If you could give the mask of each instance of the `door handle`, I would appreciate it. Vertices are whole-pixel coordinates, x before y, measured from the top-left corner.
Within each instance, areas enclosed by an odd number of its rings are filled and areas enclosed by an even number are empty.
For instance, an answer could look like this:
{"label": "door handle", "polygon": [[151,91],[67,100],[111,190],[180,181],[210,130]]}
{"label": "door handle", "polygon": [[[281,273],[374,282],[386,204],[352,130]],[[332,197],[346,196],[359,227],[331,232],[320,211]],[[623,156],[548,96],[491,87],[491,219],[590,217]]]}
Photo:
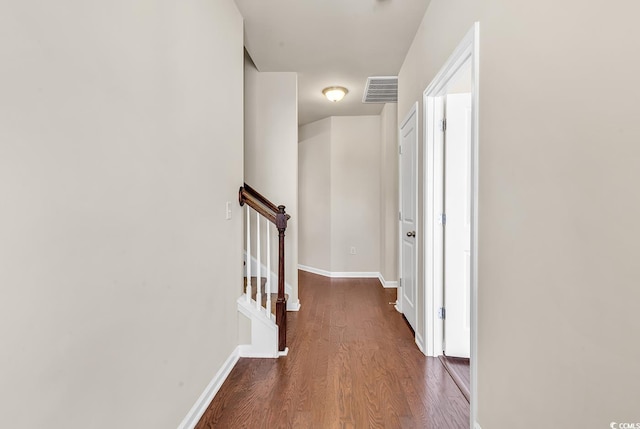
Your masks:
{"label": "door handle", "polygon": [[415,231],[410,231],[412,232],[407,232],[407,237],[415,237],[416,234]]}

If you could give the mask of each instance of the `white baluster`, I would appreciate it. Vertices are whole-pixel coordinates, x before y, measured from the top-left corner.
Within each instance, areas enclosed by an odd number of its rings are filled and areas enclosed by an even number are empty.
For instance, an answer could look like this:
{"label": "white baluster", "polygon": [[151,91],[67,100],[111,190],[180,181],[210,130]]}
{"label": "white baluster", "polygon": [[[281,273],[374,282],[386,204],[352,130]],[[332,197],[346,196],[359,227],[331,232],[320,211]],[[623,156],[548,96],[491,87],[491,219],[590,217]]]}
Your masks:
{"label": "white baluster", "polygon": [[257,273],[256,278],[257,276],[256,293],[256,307],[259,311],[261,307],[261,248],[260,225],[260,214],[256,212],[256,220],[257,230],[256,234],[257,248],[257,265],[256,269]]}
{"label": "white baluster", "polygon": [[250,302],[251,296],[252,285],[251,284],[251,252],[250,254],[251,249],[250,228],[250,209],[248,205],[245,207],[247,208],[246,212],[247,226],[246,239],[247,237],[246,264],[247,268],[246,269],[247,280],[246,293],[246,298],[247,302]]}
{"label": "white baluster", "polygon": [[268,220],[265,220],[266,226],[266,231],[267,263],[267,270],[266,275],[267,281],[265,287],[267,296],[266,303],[266,307],[267,315],[271,318],[271,260],[270,237],[270,224]]}

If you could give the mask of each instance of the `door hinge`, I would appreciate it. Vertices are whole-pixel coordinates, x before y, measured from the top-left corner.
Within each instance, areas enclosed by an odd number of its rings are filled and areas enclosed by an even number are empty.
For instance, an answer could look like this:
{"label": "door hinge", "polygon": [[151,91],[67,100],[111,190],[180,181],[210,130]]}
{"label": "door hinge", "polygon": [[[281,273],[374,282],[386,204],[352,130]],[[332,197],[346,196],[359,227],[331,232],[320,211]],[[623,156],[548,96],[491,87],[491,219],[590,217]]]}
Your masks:
{"label": "door hinge", "polygon": [[398,149],[399,147],[399,152],[397,153],[402,154],[402,147],[400,144],[399,146]]}
{"label": "door hinge", "polygon": [[402,278],[399,278],[399,287],[402,287]]}
{"label": "door hinge", "polygon": [[401,212],[398,213],[399,217],[398,218],[400,222],[402,219]]}
{"label": "door hinge", "polygon": [[447,124],[447,123],[446,119],[441,119],[439,125],[440,131],[445,132],[446,132]]}
{"label": "door hinge", "polygon": [[438,318],[442,320],[445,320],[446,316],[446,311],[444,307],[440,307],[438,311]]}
{"label": "door hinge", "polygon": [[446,213],[445,215],[444,213],[440,215],[439,223],[442,225],[446,225]]}

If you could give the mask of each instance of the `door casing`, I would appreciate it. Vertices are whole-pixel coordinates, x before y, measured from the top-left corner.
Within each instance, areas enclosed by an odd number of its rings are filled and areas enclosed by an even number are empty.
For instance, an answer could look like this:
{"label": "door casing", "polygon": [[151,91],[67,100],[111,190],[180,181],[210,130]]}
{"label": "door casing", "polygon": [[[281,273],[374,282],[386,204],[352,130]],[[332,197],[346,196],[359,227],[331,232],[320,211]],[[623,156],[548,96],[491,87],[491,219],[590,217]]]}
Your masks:
{"label": "door casing", "polygon": [[478,245],[478,174],[479,162],[478,158],[479,138],[478,128],[479,110],[479,23],[476,22],[423,93],[424,119],[424,132],[423,163],[424,167],[423,198],[424,273],[425,289],[423,307],[425,312],[424,323],[424,330],[426,337],[426,355],[436,356],[442,353],[443,327],[442,321],[438,317],[438,311],[443,305],[443,230],[438,221],[443,209],[443,156],[442,133],[439,128],[439,121],[443,116],[443,99],[449,85],[464,66],[471,65],[472,84],[471,121],[471,203],[471,246],[470,277],[471,289],[470,293],[471,333],[471,355],[470,362],[471,376],[470,427],[474,427],[477,419],[477,347]]}

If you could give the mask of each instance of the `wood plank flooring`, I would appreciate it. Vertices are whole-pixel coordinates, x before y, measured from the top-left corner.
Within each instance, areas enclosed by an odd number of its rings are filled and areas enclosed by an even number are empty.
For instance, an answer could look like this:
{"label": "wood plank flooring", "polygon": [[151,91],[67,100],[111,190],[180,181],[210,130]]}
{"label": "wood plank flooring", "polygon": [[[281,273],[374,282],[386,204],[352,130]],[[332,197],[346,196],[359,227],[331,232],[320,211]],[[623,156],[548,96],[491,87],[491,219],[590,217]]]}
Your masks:
{"label": "wood plank flooring", "polygon": [[300,312],[288,312],[289,355],[279,359],[240,359],[203,416],[196,428],[406,428],[465,429],[469,427],[469,404],[438,359],[425,357],[417,348],[408,325],[390,303],[396,300],[396,289],[383,289],[377,279],[331,279],[300,271],[299,278]]}

